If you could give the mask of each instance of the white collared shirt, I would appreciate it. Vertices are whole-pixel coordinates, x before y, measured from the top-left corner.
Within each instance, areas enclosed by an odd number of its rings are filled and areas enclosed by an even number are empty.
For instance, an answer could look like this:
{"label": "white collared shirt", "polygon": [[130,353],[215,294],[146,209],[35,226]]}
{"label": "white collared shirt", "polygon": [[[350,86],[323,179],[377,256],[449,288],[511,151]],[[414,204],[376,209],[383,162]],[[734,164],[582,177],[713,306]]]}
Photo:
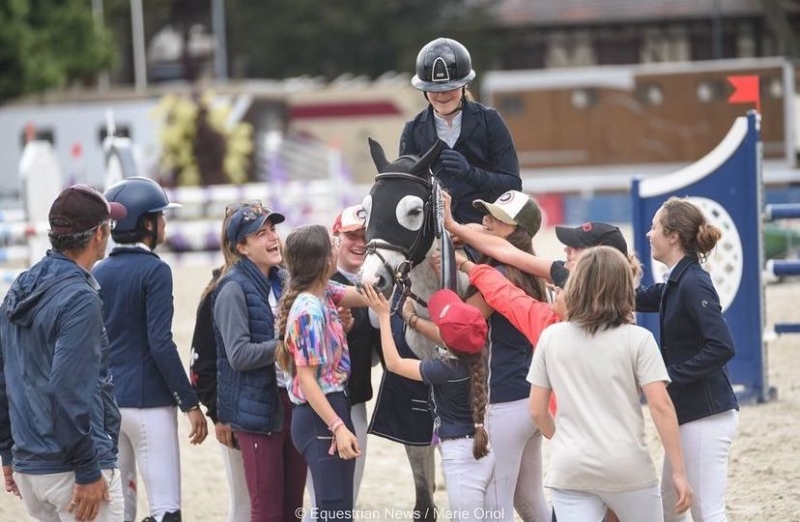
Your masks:
{"label": "white collared shirt", "polygon": [[433,112],[437,134],[437,136],[441,139],[451,148],[452,148],[460,135],[462,118],[462,112],[460,111],[452,118],[452,122],[449,122],[444,118],[440,116],[434,111]]}

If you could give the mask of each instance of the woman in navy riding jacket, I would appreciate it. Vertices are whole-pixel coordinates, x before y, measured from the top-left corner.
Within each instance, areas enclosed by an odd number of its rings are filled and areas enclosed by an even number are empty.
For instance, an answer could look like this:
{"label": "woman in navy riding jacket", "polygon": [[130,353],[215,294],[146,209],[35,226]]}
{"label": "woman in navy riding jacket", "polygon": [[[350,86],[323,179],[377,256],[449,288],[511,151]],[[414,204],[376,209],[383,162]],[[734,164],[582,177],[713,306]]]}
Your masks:
{"label": "woman in navy riding jacket", "polygon": [[135,522],[137,503],[137,468],[145,483],[150,509],[146,522],[181,522],[180,458],[177,429],[176,406],[187,415],[192,427],[190,442],[199,445],[207,435],[206,419],[199,408],[199,399],[190,384],[172,337],[173,301],[171,268],[154,253],[154,249],[165,240],[165,210],[179,205],[170,202],[162,187],[151,179],[131,177],[111,186],[105,193],[106,199],[124,205],[128,211],[124,219],[117,221],[111,236],[117,244],[108,257],[92,270],[102,289],[104,320],[110,344],[109,365],[114,382],[115,397],[119,405],[122,419],[119,441],[119,460],[125,503],[125,522]]}
{"label": "woman in navy riding jacket", "polygon": [[468,50],[457,41],[446,38],[438,38],[425,45],[417,56],[416,74],[412,79],[412,85],[423,92],[429,105],[404,127],[400,142],[400,155],[410,154],[420,156],[440,139],[446,143],[432,169],[453,198],[452,213],[459,223],[481,223],[482,213],[472,206],[472,201],[478,199],[493,201],[508,190],[521,190],[518,157],[509,131],[497,110],[473,101],[467,86],[475,77]]}
{"label": "woman in navy riding jacket", "polygon": [[[671,381],[668,390],[677,413],[686,465],[686,475],[695,492],[691,508],[692,517],[695,522],[724,522],[727,468],[731,445],[737,430],[739,418],[738,405],[725,365],[735,354],[733,341],[721,308],[720,301],[709,274],[700,265],[721,238],[721,230],[707,222],[701,211],[687,200],[672,197],[663,204],[652,220],[652,227],[648,233],[653,258],[665,264],[669,270],[664,282],[637,290],[637,310],[641,312],[660,312],[660,346]],[[671,473],[670,465],[665,461],[662,479],[662,494],[666,522],[684,519],[673,511],[674,493],[669,486]]]}

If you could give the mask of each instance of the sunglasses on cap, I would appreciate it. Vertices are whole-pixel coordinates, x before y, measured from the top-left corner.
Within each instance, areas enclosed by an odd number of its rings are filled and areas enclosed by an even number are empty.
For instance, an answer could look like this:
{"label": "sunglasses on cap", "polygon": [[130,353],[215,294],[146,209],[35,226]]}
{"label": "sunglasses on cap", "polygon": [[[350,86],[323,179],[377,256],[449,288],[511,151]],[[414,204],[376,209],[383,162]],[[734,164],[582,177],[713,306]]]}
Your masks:
{"label": "sunglasses on cap", "polygon": [[265,213],[263,205],[260,200],[252,200],[237,204],[230,204],[226,206],[226,218],[235,214],[244,209],[242,215],[233,232],[235,237],[238,237],[240,233],[248,224],[261,218]]}
{"label": "sunglasses on cap", "polygon": [[226,205],[225,210],[225,216],[228,217],[237,211],[243,208],[247,208],[243,217],[243,222],[250,222],[256,219],[260,216],[264,214],[264,206],[260,200],[250,200],[242,203],[234,203]]}

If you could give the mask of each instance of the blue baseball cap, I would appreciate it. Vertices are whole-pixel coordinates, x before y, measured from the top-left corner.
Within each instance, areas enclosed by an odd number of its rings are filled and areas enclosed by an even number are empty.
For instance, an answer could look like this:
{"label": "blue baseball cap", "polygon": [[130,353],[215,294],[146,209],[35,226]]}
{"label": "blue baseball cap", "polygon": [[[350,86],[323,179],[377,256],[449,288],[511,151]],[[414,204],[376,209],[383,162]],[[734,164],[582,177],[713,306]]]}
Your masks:
{"label": "blue baseball cap", "polygon": [[263,206],[259,203],[255,204],[249,203],[243,205],[232,215],[226,229],[226,235],[229,241],[233,244],[239,244],[248,236],[258,231],[264,224],[268,220],[274,224],[278,224],[285,221],[285,216],[268,208]]}

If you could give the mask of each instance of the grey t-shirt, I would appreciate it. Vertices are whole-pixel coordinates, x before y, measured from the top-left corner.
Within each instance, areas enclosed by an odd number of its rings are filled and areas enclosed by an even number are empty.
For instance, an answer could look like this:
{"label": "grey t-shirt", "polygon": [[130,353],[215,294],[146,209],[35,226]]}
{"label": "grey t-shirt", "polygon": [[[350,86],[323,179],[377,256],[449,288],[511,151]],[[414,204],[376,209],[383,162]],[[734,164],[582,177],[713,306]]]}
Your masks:
{"label": "grey t-shirt", "polygon": [[244,293],[240,286],[234,282],[230,282],[221,288],[216,298],[214,308],[214,319],[220,331],[228,359],[233,369],[239,371],[247,371],[265,367],[275,362],[275,356],[278,340],[274,339],[259,343],[250,342],[250,333],[247,315],[241,312],[247,309]]}
{"label": "grey t-shirt", "polygon": [[642,386],[658,381],[669,382],[669,376],[655,340],[649,331],[636,325],[624,325],[590,335],[574,323],[566,322],[550,326],[543,331],[535,351],[528,378],[532,385],[553,390],[557,399],[556,427],[546,485],[553,488],[583,491],[626,491],[648,487],[658,483],[656,472],[644,439],[644,423],[640,395]]}

